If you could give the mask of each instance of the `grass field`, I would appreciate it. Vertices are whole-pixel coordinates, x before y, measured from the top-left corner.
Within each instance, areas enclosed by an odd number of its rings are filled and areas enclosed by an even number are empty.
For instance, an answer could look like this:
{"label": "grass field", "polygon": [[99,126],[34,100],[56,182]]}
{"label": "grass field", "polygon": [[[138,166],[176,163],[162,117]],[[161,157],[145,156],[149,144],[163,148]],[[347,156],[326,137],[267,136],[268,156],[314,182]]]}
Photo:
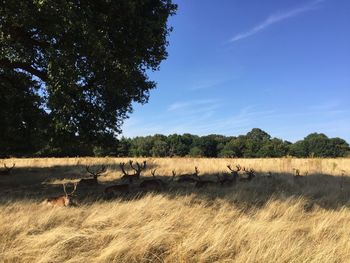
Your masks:
{"label": "grass field", "polygon": [[[350,262],[350,159],[201,159],[148,159],[148,168],[143,175],[150,176],[150,169],[157,169],[157,175],[169,178],[173,169],[179,174],[193,171],[197,165],[201,176],[215,181],[215,174],[227,172],[226,164],[239,164],[257,170],[257,175],[251,182],[238,182],[233,186],[196,189],[192,185],[173,182],[164,190],[157,192],[138,191],[137,184],[129,194],[107,200],[103,199],[103,189],[108,185],[119,182],[121,174],[118,163],[129,159],[98,158],[65,158],[61,159],[22,159],[0,160],[8,164],[17,163],[12,174],[0,176],[0,262],[316,262]],[[99,178],[100,185],[95,187],[78,187],[75,199],[78,205],[73,207],[50,207],[40,204],[46,197],[63,194],[62,183],[76,181],[86,176],[85,165],[103,165],[108,165],[107,172]],[[302,174],[308,171],[308,176],[295,179],[292,173],[293,168],[301,169]],[[263,176],[268,170],[273,173],[272,178]],[[343,169],[346,176],[341,176]]]}

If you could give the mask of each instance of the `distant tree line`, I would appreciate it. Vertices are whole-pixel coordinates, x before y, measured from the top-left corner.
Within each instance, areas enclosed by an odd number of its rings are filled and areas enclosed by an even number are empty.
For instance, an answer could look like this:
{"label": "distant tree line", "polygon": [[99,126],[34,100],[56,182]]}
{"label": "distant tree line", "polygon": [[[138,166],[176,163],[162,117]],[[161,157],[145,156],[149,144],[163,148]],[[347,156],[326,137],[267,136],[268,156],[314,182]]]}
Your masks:
{"label": "distant tree line", "polygon": [[254,128],[245,135],[241,135],[237,137],[229,136],[215,135],[199,136],[188,134],[179,135],[173,134],[168,136],[160,135],[130,138],[123,138],[118,141],[116,154],[119,156],[152,157],[171,157],[175,156],[182,157],[214,157],[258,158],[291,156],[298,157],[342,157],[350,155],[350,150],[349,145],[345,140],[338,138],[329,138],[323,134],[313,133],[309,135],[302,140],[293,143],[276,138],[272,138],[269,134],[258,128]]}
{"label": "distant tree line", "polygon": [[[69,156],[92,156],[147,157],[203,157],[218,158],[223,157],[246,158],[257,158],[280,157],[290,156],[303,158],[308,157],[343,157],[350,156],[350,149],[349,145],[345,140],[338,138],[328,138],[325,134],[313,133],[309,135],[302,140],[293,143],[276,138],[272,138],[269,134],[258,128],[254,128],[245,135],[235,136],[212,135],[200,136],[189,134],[174,134],[166,136],[158,134],[151,136],[115,139],[115,137],[105,138],[106,142],[101,147],[101,144],[70,144],[71,152],[63,151],[59,148],[48,148],[45,142],[46,137],[42,133],[38,132],[42,137],[35,136],[36,141],[25,141],[19,137],[9,137],[0,139],[0,149],[5,143],[10,151],[4,152],[0,152],[1,157],[20,156],[56,157]],[[62,148],[67,149],[68,145],[63,145]],[[37,114],[34,112],[27,112],[27,114]]]}

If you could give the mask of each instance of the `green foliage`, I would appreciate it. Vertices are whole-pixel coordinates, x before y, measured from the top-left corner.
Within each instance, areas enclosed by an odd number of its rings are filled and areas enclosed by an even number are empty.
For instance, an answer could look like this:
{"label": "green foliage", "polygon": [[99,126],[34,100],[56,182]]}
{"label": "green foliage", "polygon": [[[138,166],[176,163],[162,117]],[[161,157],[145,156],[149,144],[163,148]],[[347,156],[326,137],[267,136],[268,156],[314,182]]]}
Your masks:
{"label": "green foliage", "polygon": [[[30,90],[33,85],[40,85],[42,92],[36,93],[46,109],[48,145],[42,149],[42,153],[64,155],[81,155],[92,154],[95,148],[107,148],[106,139],[114,139],[120,131],[121,124],[131,111],[133,102],[147,103],[150,89],[155,88],[155,83],[148,79],[147,72],[157,70],[160,64],[166,57],[167,36],[171,30],[167,25],[168,18],[175,13],[176,7],[171,0],[143,0],[111,1],[107,0],[61,1],[48,0],[42,1],[26,1],[4,0],[0,10],[0,69],[8,75],[18,75],[21,87]],[[33,96],[29,94],[23,98],[28,105],[32,102]],[[15,88],[6,82],[7,93],[12,94]],[[37,118],[32,118],[30,123],[35,122]],[[39,122],[31,126],[40,126]],[[9,128],[16,129],[17,125]]]}
{"label": "green foliage", "polygon": [[124,137],[122,137],[117,143],[117,151],[116,155],[120,157],[124,157],[128,156],[130,151],[131,143],[130,139],[128,139]]}
{"label": "green foliage", "polygon": [[[293,144],[289,142],[277,138],[273,138],[265,132],[259,129],[254,129],[245,135],[241,135],[237,137],[229,137],[218,135],[210,135],[201,137],[189,134],[185,134],[181,135],[175,134],[167,136],[161,135],[142,137],[138,137],[131,139],[122,138],[118,145],[119,149],[117,155],[122,156],[140,156],[165,157],[169,156],[212,157],[261,158],[293,156],[298,157],[338,157],[347,156],[350,152],[350,147],[345,141],[339,138],[329,138],[322,134],[311,134],[304,139]],[[126,149],[129,149],[128,154]]]}
{"label": "green foliage", "polygon": [[24,156],[28,155],[32,155],[39,151],[44,146],[46,138],[45,129],[47,122],[47,115],[42,106],[42,98],[38,95],[39,87],[37,82],[32,80],[23,73],[0,69],[0,157],[16,155]]}
{"label": "green foliage", "polygon": [[188,134],[181,135],[175,134],[171,135],[169,135],[167,141],[168,139],[169,149],[169,156],[176,156],[183,157],[187,155],[193,142],[193,136]]}
{"label": "green foliage", "polygon": [[205,156],[201,148],[197,146],[195,146],[191,148],[188,154],[191,157],[201,157]]}
{"label": "green foliage", "polygon": [[301,141],[297,142],[291,146],[291,155],[299,157],[341,157],[346,156],[349,152],[349,144],[345,140],[338,138],[328,138],[325,134],[312,133],[306,137]]}
{"label": "green foliage", "polygon": [[168,156],[169,150],[169,149],[167,141],[167,137],[163,135],[154,135],[152,139],[152,144],[153,146],[150,152],[150,154],[154,157],[164,157]]}

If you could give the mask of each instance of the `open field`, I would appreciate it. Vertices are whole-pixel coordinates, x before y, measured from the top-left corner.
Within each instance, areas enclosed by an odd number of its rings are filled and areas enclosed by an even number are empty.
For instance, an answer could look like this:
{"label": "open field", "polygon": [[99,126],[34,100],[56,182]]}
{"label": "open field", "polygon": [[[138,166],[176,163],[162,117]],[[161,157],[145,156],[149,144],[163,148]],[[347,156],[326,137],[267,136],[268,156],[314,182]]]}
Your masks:
{"label": "open field", "polygon": [[[257,176],[250,182],[238,182],[232,186],[219,186],[197,189],[192,185],[171,182],[169,186],[158,192],[140,191],[136,185],[131,192],[112,199],[104,199],[103,189],[108,185],[120,182],[119,162],[129,160],[110,158],[59,158],[53,159],[18,159],[6,160],[7,164],[17,163],[12,174],[0,176],[0,262],[226,262],[350,262],[350,159],[185,159],[166,158],[162,159],[148,159],[148,168],[143,174],[149,177],[151,169],[157,169],[157,174],[168,180],[174,168],[178,174],[193,172],[196,165],[203,177],[215,181],[215,175],[227,172],[226,164],[239,164],[257,170]],[[91,187],[78,187],[75,199],[77,207],[50,207],[39,204],[47,197],[62,194],[62,182],[75,182],[86,176],[85,165],[103,165],[108,165],[107,172],[99,178],[100,185]],[[292,168],[299,168],[302,174],[307,171],[309,175],[296,179],[292,173]],[[269,171],[273,173],[272,177],[263,176]],[[345,176],[341,176],[341,170],[345,170]]]}

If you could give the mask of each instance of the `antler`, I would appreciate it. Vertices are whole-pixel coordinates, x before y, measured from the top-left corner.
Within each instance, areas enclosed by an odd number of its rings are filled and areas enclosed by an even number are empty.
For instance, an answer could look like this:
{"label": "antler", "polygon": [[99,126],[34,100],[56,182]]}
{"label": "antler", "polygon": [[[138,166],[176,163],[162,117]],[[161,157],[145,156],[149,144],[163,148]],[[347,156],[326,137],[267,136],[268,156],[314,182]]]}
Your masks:
{"label": "antler", "polygon": [[63,185],[63,189],[66,196],[68,196],[67,192],[66,191],[66,184],[65,183],[61,184]]}
{"label": "antler", "polygon": [[176,174],[175,170],[172,170],[172,176],[170,180],[168,181],[173,181],[176,175]]}
{"label": "antler", "polygon": [[227,167],[231,172],[235,172],[234,171],[231,167],[231,165],[227,165]]}
{"label": "antler", "polygon": [[8,171],[12,170],[15,166],[15,163],[13,163],[12,167],[8,167],[6,166],[8,165],[4,164],[4,168]]}
{"label": "antler", "polygon": [[137,162],[136,163],[137,167],[137,171],[141,172],[143,170],[146,168],[146,161],[142,161],[144,162],[141,164]]}
{"label": "antler", "polygon": [[[131,160],[129,160],[129,166],[135,171],[136,171],[135,167],[133,165],[133,161]],[[137,173],[135,172],[134,172],[135,174]]]}
{"label": "antler", "polygon": [[[122,161],[119,165],[123,174],[126,176],[130,176],[129,175],[125,170],[125,163],[123,162]],[[131,160],[130,162],[132,162]]]}
{"label": "antler", "polygon": [[241,170],[241,166],[239,164],[237,165],[236,166],[236,170],[232,169],[231,165],[227,165],[227,168],[232,172],[239,172]]}
{"label": "antler", "polygon": [[155,169],[151,171],[152,176],[155,177],[155,173],[157,169]]}
{"label": "antler", "polygon": [[136,177],[137,176],[141,176],[140,175],[143,169],[144,170],[146,167],[146,161],[142,161],[144,162],[141,164],[137,162],[136,161],[136,166],[138,167],[134,167],[133,162],[134,161],[129,161],[129,163],[131,167],[135,172]]}
{"label": "antler", "polygon": [[76,191],[78,183],[76,182],[75,181],[73,191],[69,193],[66,192],[66,183],[61,184],[63,185],[63,189],[66,197],[73,195],[74,192]]}
{"label": "antler", "polygon": [[98,176],[106,171],[106,166],[102,165],[99,171],[94,171],[90,170],[90,166],[86,166],[86,171],[92,175],[93,175],[94,178],[97,178]]}
{"label": "antler", "polygon": [[76,181],[74,184],[74,188],[72,192],[69,194],[68,193],[69,196],[74,195],[72,194],[76,191],[78,183]]}
{"label": "antler", "polygon": [[199,173],[199,171],[197,165],[195,168],[195,173],[194,173],[197,177]]}

